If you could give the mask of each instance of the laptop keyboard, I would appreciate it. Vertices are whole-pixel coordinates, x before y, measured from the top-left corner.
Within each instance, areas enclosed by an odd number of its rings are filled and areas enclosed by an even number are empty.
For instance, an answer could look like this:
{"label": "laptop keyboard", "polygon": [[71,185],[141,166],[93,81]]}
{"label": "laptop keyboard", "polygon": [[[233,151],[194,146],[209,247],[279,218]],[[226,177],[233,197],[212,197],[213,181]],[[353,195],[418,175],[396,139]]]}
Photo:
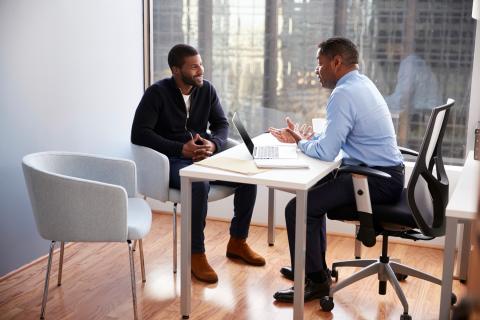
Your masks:
{"label": "laptop keyboard", "polygon": [[254,153],[254,158],[263,159],[278,159],[279,157],[279,148],[276,146],[255,146]]}

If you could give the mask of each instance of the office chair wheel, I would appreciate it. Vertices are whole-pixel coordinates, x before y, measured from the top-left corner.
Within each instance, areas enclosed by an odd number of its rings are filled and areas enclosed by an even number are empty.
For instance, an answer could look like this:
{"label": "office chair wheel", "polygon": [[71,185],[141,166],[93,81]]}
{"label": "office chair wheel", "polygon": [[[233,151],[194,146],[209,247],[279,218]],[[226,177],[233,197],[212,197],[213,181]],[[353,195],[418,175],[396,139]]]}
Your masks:
{"label": "office chair wheel", "polygon": [[387,282],[385,281],[379,281],[379,292],[378,290],[379,295],[385,295],[386,293],[387,286]]}
{"label": "office chair wheel", "polygon": [[408,314],[405,313],[400,316],[400,320],[412,320],[412,317]]}
{"label": "office chair wheel", "polygon": [[336,269],[332,269],[331,272],[331,277],[335,279],[335,282],[338,282],[338,271]]}
{"label": "office chair wheel", "polygon": [[320,306],[322,310],[326,312],[330,312],[334,307],[334,305],[333,298],[328,296],[320,298]]}
{"label": "office chair wheel", "polygon": [[457,299],[456,295],[452,292],[451,297],[451,306],[455,305],[457,301]]}
{"label": "office chair wheel", "polygon": [[399,281],[403,281],[407,279],[408,275],[403,274],[399,273],[395,273],[396,279]]}

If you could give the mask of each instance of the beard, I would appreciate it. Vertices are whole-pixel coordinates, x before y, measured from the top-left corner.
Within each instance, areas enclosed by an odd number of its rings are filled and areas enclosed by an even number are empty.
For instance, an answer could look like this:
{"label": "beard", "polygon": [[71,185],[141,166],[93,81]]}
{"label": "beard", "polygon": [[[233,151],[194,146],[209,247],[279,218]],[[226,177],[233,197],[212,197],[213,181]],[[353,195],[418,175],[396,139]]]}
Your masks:
{"label": "beard", "polygon": [[334,89],[336,85],[336,81],[330,80],[332,79],[327,79],[319,77],[319,80],[323,88],[328,89]]}
{"label": "beard", "polygon": [[197,87],[202,87],[203,85],[203,76],[186,76],[186,75],[182,73],[181,76],[182,81],[186,84],[189,85],[191,85]]}

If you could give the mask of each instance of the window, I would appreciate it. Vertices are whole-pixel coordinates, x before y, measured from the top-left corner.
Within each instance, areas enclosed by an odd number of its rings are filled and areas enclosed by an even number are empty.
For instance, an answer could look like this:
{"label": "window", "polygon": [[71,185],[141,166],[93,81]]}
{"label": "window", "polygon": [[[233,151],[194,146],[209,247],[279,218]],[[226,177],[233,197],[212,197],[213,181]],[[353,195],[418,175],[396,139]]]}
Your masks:
{"label": "window", "polygon": [[[226,113],[230,118],[234,111],[239,111],[250,132],[257,135],[269,126],[283,126],[285,114],[303,123],[324,115],[329,90],[322,89],[314,73],[316,52],[318,43],[334,35],[346,36],[357,44],[360,52],[360,69],[375,82],[389,105],[400,145],[415,149],[419,148],[432,107],[444,103],[447,98],[454,98],[456,103],[451,113],[444,141],[443,150],[446,162],[450,164],[460,164],[464,159],[475,32],[475,24],[471,16],[472,0],[387,0],[383,1],[287,0],[278,1],[244,0],[153,0],[153,76],[155,81],[171,75],[167,62],[168,51],[176,43],[188,43],[200,50],[205,67],[205,78],[211,80],[218,92]],[[231,130],[233,136],[237,133]]]}

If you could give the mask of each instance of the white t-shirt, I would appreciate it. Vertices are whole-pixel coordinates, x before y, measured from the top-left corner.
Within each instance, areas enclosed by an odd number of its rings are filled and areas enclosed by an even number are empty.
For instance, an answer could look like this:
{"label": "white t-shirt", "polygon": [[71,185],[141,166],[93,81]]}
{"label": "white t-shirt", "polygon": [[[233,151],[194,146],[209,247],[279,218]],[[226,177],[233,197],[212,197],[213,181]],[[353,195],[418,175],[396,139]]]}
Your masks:
{"label": "white t-shirt", "polygon": [[190,95],[186,95],[182,94],[185,104],[186,107],[187,119],[189,118],[190,106]]}

